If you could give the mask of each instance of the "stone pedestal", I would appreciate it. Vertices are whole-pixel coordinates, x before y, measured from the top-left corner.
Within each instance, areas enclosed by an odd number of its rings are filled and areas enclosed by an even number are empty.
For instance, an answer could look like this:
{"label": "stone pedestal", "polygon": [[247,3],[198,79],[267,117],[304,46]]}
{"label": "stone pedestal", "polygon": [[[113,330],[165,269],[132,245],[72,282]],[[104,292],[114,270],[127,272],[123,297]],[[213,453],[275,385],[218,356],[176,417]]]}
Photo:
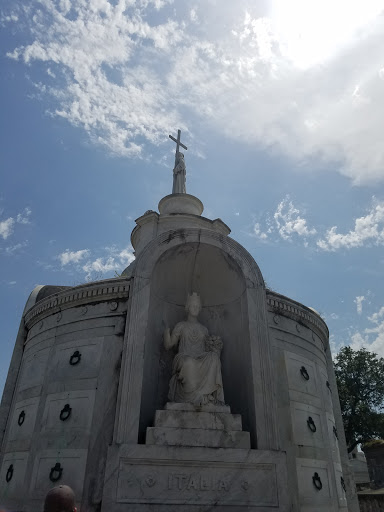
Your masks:
{"label": "stone pedestal", "polygon": [[196,407],[188,403],[167,403],[165,409],[156,411],[154,427],[147,427],[146,444],[151,445],[197,447],[250,449],[250,437],[248,432],[242,432],[241,416],[231,414],[229,406],[219,406],[209,405]]}
{"label": "stone pedestal", "polygon": [[224,510],[228,512],[290,512],[292,509],[289,503],[287,489],[286,454],[282,452],[257,450],[147,445],[112,445],[109,450],[105,481],[102,511],[117,512],[205,512],[213,510]]}
{"label": "stone pedestal", "polygon": [[241,415],[231,414],[229,406],[208,405],[197,407],[189,403],[167,403],[164,410],[156,410],[154,426],[147,428],[146,445],[130,445],[112,446],[109,452],[103,510],[123,512],[128,505],[130,512],[203,512],[215,507],[231,512],[246,510],[258,512],[288,512],[289,508],[286,488],[286,459],[284,453],[250,449],[250,437],[248,432],[243,432]]}

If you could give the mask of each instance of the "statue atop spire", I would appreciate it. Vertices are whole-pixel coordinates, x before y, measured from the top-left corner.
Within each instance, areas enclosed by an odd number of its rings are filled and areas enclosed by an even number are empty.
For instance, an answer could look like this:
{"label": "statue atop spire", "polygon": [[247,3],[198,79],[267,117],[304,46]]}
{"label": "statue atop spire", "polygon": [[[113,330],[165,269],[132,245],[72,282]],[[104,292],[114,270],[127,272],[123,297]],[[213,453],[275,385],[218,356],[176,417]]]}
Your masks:
{"label": "statue atop spire", "polygon": [[188,150],[186,146],[180,142],[181,130],[178,130],[178,134],[177,139],[170,135],[169,134],[169,138],[173,140],[176,144],[175,163],[173,171],[173,183],[172,194],[183,193],[181,194],[186,194],[186,168],[184,158],[184,154],[179,151],[180,146],[186,150]]}

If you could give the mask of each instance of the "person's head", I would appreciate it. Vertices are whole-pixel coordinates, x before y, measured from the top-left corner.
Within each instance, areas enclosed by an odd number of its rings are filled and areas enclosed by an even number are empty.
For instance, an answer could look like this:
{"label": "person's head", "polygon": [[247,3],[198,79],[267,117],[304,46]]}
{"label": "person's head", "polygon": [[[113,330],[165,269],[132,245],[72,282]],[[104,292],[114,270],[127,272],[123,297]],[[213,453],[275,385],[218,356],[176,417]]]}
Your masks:
{"label": "person's head", "polygon": [[77,512],[75,504],[75,496],[73,490],[69,486],[65,485],[60,485],[53,488],[47,493],[45,500],[44,507],[44,512]]}
{"label": "person's head", "polygon": [[195,292],[193,292],[192,295],[188,295],[187,301],[186,303],[186,307],[185,307],[187,312],[194,316],[198,316],[199,313],[202,307],[200,296]]}

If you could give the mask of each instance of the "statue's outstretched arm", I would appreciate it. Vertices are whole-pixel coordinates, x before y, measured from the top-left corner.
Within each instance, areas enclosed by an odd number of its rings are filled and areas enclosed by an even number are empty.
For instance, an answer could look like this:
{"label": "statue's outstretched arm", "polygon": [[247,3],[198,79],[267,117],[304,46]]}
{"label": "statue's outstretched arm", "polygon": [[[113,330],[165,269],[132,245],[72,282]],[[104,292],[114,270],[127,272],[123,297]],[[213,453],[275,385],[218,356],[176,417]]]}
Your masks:
{"label": "statue's outstretched arm", "polygon": [[173,347],[178,343],[180,336],[180,335],[175,328],[172,333],[172,335],[170,332],[170,328],[167,327],[164,332],[164,345],[166,349],[167,350],[168,350]]}

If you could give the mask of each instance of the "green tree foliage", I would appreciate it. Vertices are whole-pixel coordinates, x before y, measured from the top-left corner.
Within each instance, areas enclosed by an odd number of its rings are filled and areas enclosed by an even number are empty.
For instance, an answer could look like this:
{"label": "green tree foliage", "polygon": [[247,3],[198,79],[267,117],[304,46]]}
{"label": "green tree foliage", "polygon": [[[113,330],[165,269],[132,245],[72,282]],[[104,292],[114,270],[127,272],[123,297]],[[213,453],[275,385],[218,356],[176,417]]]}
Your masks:
{"label": "green tree foliage", "polygon": [[348,452],[352,451],[358,443],[363,443],[374,438],[384,438],[384,416],[381,412],[384,408],[384,359],[364,349],[355,351],[349,347],[343,347],[335,358],[334,364],[339,394]]}

